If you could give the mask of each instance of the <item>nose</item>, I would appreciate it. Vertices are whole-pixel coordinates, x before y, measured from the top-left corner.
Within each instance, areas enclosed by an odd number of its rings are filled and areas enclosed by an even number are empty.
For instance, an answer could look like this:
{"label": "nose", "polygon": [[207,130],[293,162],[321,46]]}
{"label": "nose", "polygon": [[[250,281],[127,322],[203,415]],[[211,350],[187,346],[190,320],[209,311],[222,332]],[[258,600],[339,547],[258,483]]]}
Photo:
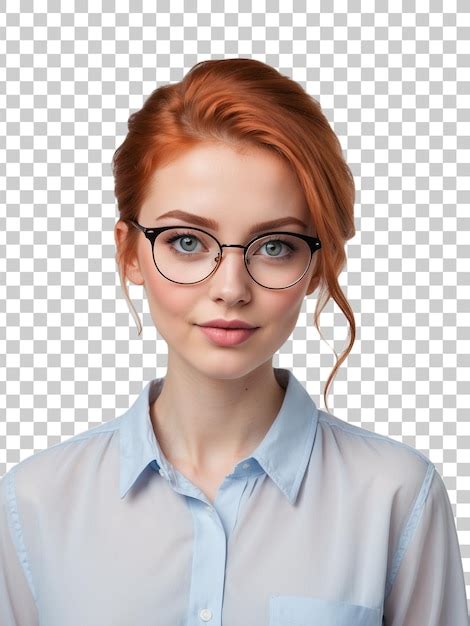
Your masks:
{"label": "nose", "polygon": [[[230,270],[239,272],[242,271],[246,272],[246,268],[244,256],[245,252],[243,246],[232,244],[234,245],[222,244],[222,255],[216,273],[220,272],[223,266],[230,269],[224,271],[230,271]],[[230,248],[237,248],[240,250],[227,250]],[[234,257],[232,261],[227,261],[230,257],[230,256]]]}
{"label": "nose", "polygon": [[[233,290],[238,291],[246,288],[249,283],[253,281],[245,266],[243,246],[237,245],[224,245],[222,248],[222,257],[220,260],[218,268],[212,276],[213,281],[219,289],[231,291]],[[231,250],[228,248],[239,248]]]}

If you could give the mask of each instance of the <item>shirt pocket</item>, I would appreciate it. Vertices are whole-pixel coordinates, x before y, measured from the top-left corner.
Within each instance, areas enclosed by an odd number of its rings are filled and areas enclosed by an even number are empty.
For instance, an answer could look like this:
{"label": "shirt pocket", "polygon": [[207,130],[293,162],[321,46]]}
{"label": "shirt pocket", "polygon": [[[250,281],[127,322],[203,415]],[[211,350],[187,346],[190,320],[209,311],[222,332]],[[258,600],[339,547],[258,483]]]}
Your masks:
{"label": "shirt pocket", "polygon": [[378,609],[335,601],[306,596],[272,595],[269,599],[269,626],[382,626],[382,611]]}

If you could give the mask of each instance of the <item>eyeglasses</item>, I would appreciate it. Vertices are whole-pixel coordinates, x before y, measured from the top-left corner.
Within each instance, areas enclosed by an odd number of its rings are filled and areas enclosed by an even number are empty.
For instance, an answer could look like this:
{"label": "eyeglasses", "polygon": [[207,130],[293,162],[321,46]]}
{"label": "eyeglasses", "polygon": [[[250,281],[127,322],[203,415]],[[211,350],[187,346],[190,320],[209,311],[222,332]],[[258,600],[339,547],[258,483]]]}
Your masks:
{"label": "eyeglasses", "polygon": [[[142,231],[151,244],[153,258],[157,271],[171,282],[182,284],[193,284],[201,282],[214,273],[221,263],[224,247],[237,247],[243,249],[245,266],[252,279],[259,285],[269,289],[284,289],[292,286],[301,280],[309,268],[313,254],[322,246],[318,238],[302,234],[279,231],[259,235],[250,241],[246,246],[234,244],[222,244],[213,236],[200,228],[183,226],[167,226],[155,228],[147,228],[133,220],[129,220],[134,226]],[[269,250],[269,255],[258,253],[262,249]]]}

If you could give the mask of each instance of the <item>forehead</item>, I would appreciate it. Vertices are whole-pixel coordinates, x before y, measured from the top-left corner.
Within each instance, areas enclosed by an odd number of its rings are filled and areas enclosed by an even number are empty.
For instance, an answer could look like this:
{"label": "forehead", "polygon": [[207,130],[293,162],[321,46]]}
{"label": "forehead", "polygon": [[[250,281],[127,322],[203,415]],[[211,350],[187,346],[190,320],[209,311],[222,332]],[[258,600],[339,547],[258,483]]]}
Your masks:
{"label": "forehead", "polygon": [[178,209],[200,214],[223,223],[235,220],[248,223],[274,219],[292,215],[304,221],[310,221],[310,213],[306,205],[304,194],[295,173],[280,156],[262,149],[246,148],[242,151],[222,144],[203,143],[191,148],[163,167],[156,170],[152,176],[147,197],[143,207],[145,217],[155,219],[168,211]]}
{"label": "forehead", "polygon": [[197,182],[211,184],[221,179],[227,180],[241,176],[255,183],[259,182],[260,174],[263,181],[270,186],[279,186],[281,181],[286,182],[288,178],[293,178],[293,173],[285,160],[279,155],[267,148],[243,146],[232,146],[218,142],[202,142],[191,147],[179,154],[170,162],[156,170],[154,174],[154,181],[158,183],[178,174],[185,174],[185,182],[192,183]]}

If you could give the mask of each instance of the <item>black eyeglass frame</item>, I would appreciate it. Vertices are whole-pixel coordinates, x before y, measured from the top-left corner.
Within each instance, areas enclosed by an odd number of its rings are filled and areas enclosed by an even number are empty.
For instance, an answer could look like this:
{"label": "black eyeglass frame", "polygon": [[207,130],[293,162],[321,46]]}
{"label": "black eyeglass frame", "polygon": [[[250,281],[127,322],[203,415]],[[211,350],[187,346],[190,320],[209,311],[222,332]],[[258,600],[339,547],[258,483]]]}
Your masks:
{"label": "black eyeglass frame", "polygon": [[[273,290],[286,289],[298,283],[308,271],[314,253],[321,248],[321,244],[320,239],[308,235],[283,231],[273,231],[256,236],[245,246],[237,244],[222,244],[212,235],[206,231],[197,227],[184,225],[180,226],[176,225],[153,228],[144,226],[133,220],[129,220],[135,227],[142,231],[151,244],[152,251],[152,255],[156,269],[163,277],[174,283],[188,285],[197,284],[206,280],[216,272],[222,260],[224,247],[236,247],[244,250],[244,262],[248,273],[254,282],[267,289]],[[204,278],[199,281],[189,283],[176,281],[170,279],[161,272],[155,260],[154,251],[154,244],[157,237],[160,233],[171,229],[189,229],[201,232],[215,240],[219,247],[220,253],[217,259],[217,263],[213,270]],[[249,247],[257,240],[273,234],[286,235],[297,237],[303,240],[309,245],[310,251],[310,259],[306,269],[302,275],[295,282],[288,286],[279,288],[273,287],[267,287],[254,279],[250,272],[247,262],[247,252]]]}

